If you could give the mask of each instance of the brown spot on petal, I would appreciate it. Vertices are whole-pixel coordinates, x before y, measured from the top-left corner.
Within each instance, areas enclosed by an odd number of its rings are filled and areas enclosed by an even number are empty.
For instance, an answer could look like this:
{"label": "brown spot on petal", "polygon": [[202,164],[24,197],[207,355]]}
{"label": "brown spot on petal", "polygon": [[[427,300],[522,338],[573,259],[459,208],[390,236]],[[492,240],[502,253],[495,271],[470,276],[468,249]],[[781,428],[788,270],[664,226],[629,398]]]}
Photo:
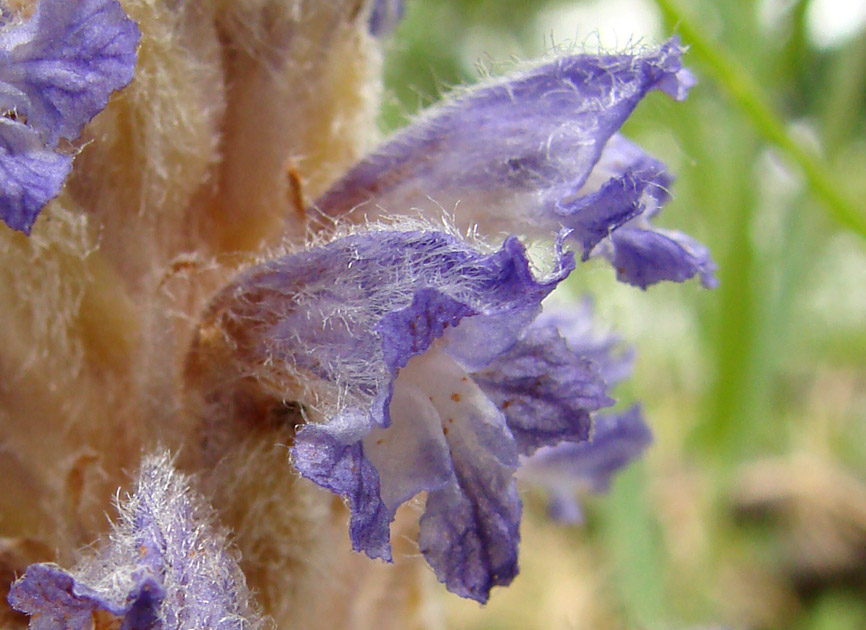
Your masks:
{"label": "brown spot on petal", "polygon": [[461,400],[461,396],[457,393],[453,393],[451,396],[451,400],[455,402],[460,402]]}
{"label": "brown spot on petal", "polygon": [[92,612],[92,630],[120,630],[123,619],[104,611],[97,610]]}

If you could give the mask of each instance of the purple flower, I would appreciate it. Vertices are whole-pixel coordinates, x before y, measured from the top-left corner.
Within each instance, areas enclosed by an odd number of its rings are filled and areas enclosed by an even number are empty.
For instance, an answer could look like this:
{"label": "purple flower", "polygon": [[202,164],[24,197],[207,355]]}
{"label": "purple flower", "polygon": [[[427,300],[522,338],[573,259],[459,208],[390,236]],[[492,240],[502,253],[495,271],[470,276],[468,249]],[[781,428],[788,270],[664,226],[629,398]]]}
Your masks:
{"label": "purple flower", "polygon": [[86,123],[105,107],[112,92],[126,86],[132,79],[139,33],[137,26],[126,15],[117,0],[40,0],[32,17],[26,22],[6,21],[0,29],[0,110],[4,115],[0,120],[0,217],[9,227],[29,234],[36,217],[44,205],[58,194],[71,169],[72,156],[58,149],[59,140],[75,140]]}
{"label": "purple flower", "polygon": [[403,17],[405,12],[405,0],[373,0],[368,21],[368,28],[370,33],[377,37],[382,37],[390,33],[397,25]]}
{"label": "purple flower", "polygon": [[34,630],[82,630],[93,627],[115,627],[131,630],[190,628],[246,629],[259,627],[258,615],[252,606],[243,575],[228,547],[226,533],[213,527],[211,510],[190,486],[190,480],[174,471],[167,454],[145,457],[133,494],[119,505],[120,517],[111,535],[99,552],[87,558],[70,572],[50,563],[31,565],[22,577],[12,585],[8,599],[13,608],[31,616],[30,628]]}
{"label": "purple flower", "polygon": [[[606,491],[613,475],[643,453],[653,439],[638,406],[624,413],[600,413],[591,415],[585,410],[583,427],[591,427],[591,431],[574,435],[562,434],[559,441],[550,439],[521,451],[521,464],[518,477],[547,491],[551,516],[558,520],[574,523],[582,521],[582,513],[575,499],[576,490],[588,488],[595,492]],[[595,385],[602,392],[631,376],[634,353],[622,345],[616,335],[597,332],[592,313],[592,302],[587,297],[576,305],[547,307],[508,354],[525,354],[525,347],[552,348],[559,344],[559,353],[542,350],[548,356],[564,356],[567,360],[587,366],[589,372],[601,376],[601,382]],[[564,374],[579,375],[578,370],[564,371],[551,366],[549,378],[539,382],[531,382],[531,390],[536,394],[557,390]],[[482,385],[491,396],[502,398],[502,384],[508,384],[508,367],[501,368],[494,364],[486,372],[494,374],[493,383]],[[563,414],[553,405],[546,416],[538,413],[538,407],[527,416],[543,427]],[[572,398],[568,389],[562,389],[561,406],[573,406],[575,413],[580,413],[584,401]],[[520,400],[507,391],[509,404],[505,413],[519,408]],[[588,384],[571,390],[588,392]],[[523,390],[529,389],[523,380]]]}
{"label": "purple flower", "polygon": [[[588,307],[539,317],[541,302],[575,267],[564,243],[576,243],[582,255],[605,255],[622,268],[619,277],[636,285],[711,273],[709,258],[696,244],[680,239],[682,254],[671,256],[664,237],[649,239],[646,253],[631,256],[615,237],[619,231],[659,234],[648,223],[667,199],[671,177],[662,164],[615,133],[642,97],[653,88],[682,99],[693,79],[680,65],[681,48],[674,41],[643,55],[566,57],[523,74],[487,83],[435,108],[352,169],[313,205],[318,212],[340,222],[445,206],[459,226],[492,236],[502,231],[557,241],[552,272],[537,277],[519,239],[508,235],[497,252],[423,225],[412,230],[361,228],[357,233],[255,266],[240,275],[214,298],[201,323],[188,374],[214,372],[216,381],[200,381],[211,418],[215,409],[248,409],[230,390],[254,386],[276,400],[296,399],[305,407],[307,421],[297,428],[292,454],[299,473],[346,499],[351,510],[350,535],[355,549],[390,561],[390,524],[399,506],[421,492],[428,493],[417,542],[439,579],[453,592],[484,602],[493,586],[508,584],[516,574],[521,506],[514,481],[519,462],[544,448],[569,443],[583,444],[584,473],[601,481],[645,447],[647,432],[638,412],[612,416],[593,431],[593,413],[613,403],[606,387],[628,374],[630,355],[617,351],[615,341],[586,334]],[[219,434],[219,421],[205,420],[211,434]]]}
{"label": "purple flower", "polygon": [[652,441],[652,435],[642,416],[640,407],[636,406],[622,413],[601,413],[594,416],[592,436],[588,442],[566,442],[553,446],[547,446],[540,449],[522,463],[519,475],[521,479],[547,490],[549,501],[549,511],[552,517],[560,521],[575,523],[582,521],[582,511],[574,496],[578,489],[588,489],[594,492],[603,492],[607,490],[613,475],[642,454]]}
{"label": "purple flower", "polygon": [[682,100],[695,80],[681,65],[682,48],[675,39],[656,50],[636,55],[570,56],[503,79],[491,80],[430,108],[417,120],[363,160],[312,205],[328,217],[371,217],[417,211],[452,214],[460,229],[476,227],[484,234],[521,234],[534,238],[550,238],[566,227],[584,257],[603,254],[614,263],[621,280],[644,287],[660,280],[682,281],[699,273],[705,284],[711,285],[713,266],[706,251],[682,235],[654,230],[648,221],[669,198],[668,188],[673,179],[663,164],[616,133],[648,91],[659,90]]}
{"label": "purple flower", "polygon": [[[198,344],[220,343],[232,349],[237,373],[276,383],[282,370],[290,376],[282,382],[303,383],[306,389],[299,397],[310,410],[310,421],[298,428],[292,453],[299,473],[347,499],[352,513],[350,532],[354,548],[390,561],[389,525],[399,505],[426,490],[426,508],[420,522],[419,547],[441,581],[458,594],[484,602],[493,586],[509,583],[516,573],[521,506],[514,480],[519,455],[564,440],[586,440],[590,433],[590,412],[611,404],[597,364],[571,352],[554,328],[532,328],[542,300],[574,267],[572,255],[558,251],[554,270],[537,278],[519,240],[510,236],[496,252],[448,234],[427,229],[412,231],[371,230],[261,264],[243,273],[217,296],[205,318]],[[268,366],[265,378],[256,366]]]}

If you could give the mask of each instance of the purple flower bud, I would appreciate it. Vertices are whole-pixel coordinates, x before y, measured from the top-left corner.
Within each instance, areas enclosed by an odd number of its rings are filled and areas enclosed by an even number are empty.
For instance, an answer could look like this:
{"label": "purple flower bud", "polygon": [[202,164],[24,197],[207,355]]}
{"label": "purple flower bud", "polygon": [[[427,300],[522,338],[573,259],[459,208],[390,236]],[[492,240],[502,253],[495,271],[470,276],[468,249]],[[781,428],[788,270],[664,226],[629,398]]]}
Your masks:
{"label": "purple flower bud", "polygon": [[125,630],[143,630],[185,628],[217,628],[221,630],[245,630],[259,627],[260,621],[251,604],[244,577],[228,545],[226,534],[214,525],[214,516],[204,500],[191,488],[189,480],[174,470],[167,454],[145,457],[133,494],[119,505],[120,517],[111,534],[98,551],[69,572],[52,563],[30,565],[22,577],[12,585],[8,599],[13,608],[31,616],[30,628],[34,630],[83,630],[98,620]]}

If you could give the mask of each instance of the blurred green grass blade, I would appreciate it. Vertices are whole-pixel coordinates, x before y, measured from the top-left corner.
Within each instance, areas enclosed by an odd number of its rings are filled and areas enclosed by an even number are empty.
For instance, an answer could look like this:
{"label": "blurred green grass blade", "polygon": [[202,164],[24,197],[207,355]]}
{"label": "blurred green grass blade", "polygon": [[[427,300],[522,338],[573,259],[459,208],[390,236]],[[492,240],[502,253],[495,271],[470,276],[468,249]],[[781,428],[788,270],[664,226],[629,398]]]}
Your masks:
{"label": "blurred green grass blade", "polygon": [[866,625],[866,606],[861,595],[852,591],[831,592],[822,594],[818,599],[810,616],[805,619],[801,630],[862,630]]}
{"label": "blurred green grass blade", "polygon": [[866,91],[866,34],[848,44],[838,55],[830,72],[829,86],[823,108],[824,135],[825,145],[828,155],[836,156],[843,145],[854,135],[861,120],[863,95]]}
{"label": "blurred green grass blade", "polygon": [[866,214],[841,192],[841,185],[825,167],[820,158],[805,148],[788,133],[784,124],[774,112],[760,87],[742,66],[702,34],[700,28],[688,19],[675,0],[655,0],[667,20],[678,25],[678,30],[693,53],[706,67],[716,80],[748,118],[763,137],[783,151],[791,160],[799,166],[811,189],[834,218],[845,227],[866,239]]}
{"label": "blurred green grass blade", "polygon": [[708,393],[704,422],[696,426],[690,438],[691,442],[724,461],[733,453],[742,453],[745,445],[753,442],[761,410],[766,404],[767,363],[763,361],[766,338],[760,335],[759,316],[766,295],[761,289],[764,271],[759,265],[750,242],[751,217],[755,206],[754,188],[749,184],[753,176],[751,168],[755,139],[741,133],[739,146],[731,147],[717,155],[704,154],[704,163],[716,176],[715,188],[727,184],[727,194],[721,198],[730,204],[727,214],[720,214],[716,227],[720,227],[728,240],[720,261],[720,285],[718,291],[719,316],[712,337],[714,344],[712,355],[715,359],[715,380]]}
{"label": "blurred green grass blade", "polygon": [[624,470],[617,478],[614,489],[600,504],[602,520],[602,534],[607,553],[611,556],[616,574],[615,584],[628,627],[645,628],[664,619],[667,609],[668,595],[664,578],[666,571],[666,559],[656,523],[648,503],[647,477],[644,462],[637,462]]}

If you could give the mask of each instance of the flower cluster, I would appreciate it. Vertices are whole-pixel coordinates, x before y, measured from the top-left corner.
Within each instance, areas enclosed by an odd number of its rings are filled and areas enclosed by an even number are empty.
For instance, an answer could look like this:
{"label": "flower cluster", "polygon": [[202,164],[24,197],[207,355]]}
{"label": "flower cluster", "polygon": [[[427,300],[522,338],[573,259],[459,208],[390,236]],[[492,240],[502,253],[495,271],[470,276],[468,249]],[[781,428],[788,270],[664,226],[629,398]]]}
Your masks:
{"label": "flower cluster", "polygon": [[[562,443],[579,447],[572,455],[585,463],[570,475],[606,477],[644,449],[649,436],[637,410],[604,418],[591,442],[593,413],[613,403],[606,390],[623,369],[608,347],[573,337],[570,345],[559,331],[584,318],[580,313],[539,318],[542,300],[574,269],[573,255],[562,248],[574,242],[584,258],[598,254],[611,260],[622,280],[643,287],[663,279],[682,281],[697,274],[711,286],[713,265],[705,250],[683,234],[655,229],[650,222],[668,196],[669,176],[662,164],[614,133],[645,94],[655,87],[681,99],[693,80],[680,66],[681,47],[674,41],[642,56],[572,56],[474,89],[436,107],[363,160],[313,204],[313,210],[337,222],[355,221],[361,226],[325,244],[265,262],[242,273],[214,299],[202,322],[194,354],[200,364],[228,356],[238,377],[280,383],[313,412],[295,434],[292,462],[301,474],[346,499],[352,511],[350,531],[354,549],[391,560],[389,526],[399,506],[424,491],[427,495],[418,541],[422,553],[446,587],[460,595],[485,602],[493,586],[508,584],[516,574],[521,506],[514,477],[521,459],[545,447],[532,464],[572,457]],[[503,231],[556,242],[551,273],[536,278],[521,240],[511,234],[496,251],[429,226],[408,231],[372,222],[413,207],[429,220],[436,207],[454,208],[452,220],[490,238]],[[227,389],[227,378],[222,375],[213,389]]]}
{"label": "flower cluster", "polygon": [[[188,436],[211,462],[225,458],[232,447],[229,433],[250,400],[295,404],[302,412],[291,428],[291,461],[299,474],[345,499],[350,511],[349,533],[354,550],[391,561],[391,526],[401,505],[425,495],[417,546],[441,582],[460,596],[486,602],[493,586],[508,585],[516,575],[521,511],[518,478],[547,487],[557,516],[575,519],[574,483],[604,490],[612,474],[644,450],[651,438],[637,406],[625,412],[600,412],[614,403],[609,389],[630,372],[630,356],[613,338],[594,335],[588,304],[544,310],[541,303],[576,269],[576,256],[608,259],[620,280],[639,287],[697,277],[712,287],[714,266],[705,248],[684,234],[655,227],[652,222],[667,200],[672,179],[663,164],[617,133],[642,98],[653,89],[683,99],[694,80],[681,65],[682,48],[675,39],[656,49],[625,54],[565,56],[460,92],[431,109],[355,165],[305,210],[317,235],[242,270],[212,298],[196,327],[187,357],[185,386],[204,433]],[[33,564],[9,592],[11,606],[32,616],[32,628],[69,628],[116,623],[125,628],[247,627],[261,623],[217,517],[165,455],[147,456],[111,538],[70,572],[51,564]],[[115,0],[41,0],[30,21],[6,25],[0,37],[0,96],[8,115],[0,120],[0,216],[12,228],[28,232],[42,206],[57,194],[71,167],[71,157],[57,149],[60,138],[71,139],[132,76],[138,31]],[[377,1],[365,4],[368,33],[385,34],[402,15],[402,2]]]}

